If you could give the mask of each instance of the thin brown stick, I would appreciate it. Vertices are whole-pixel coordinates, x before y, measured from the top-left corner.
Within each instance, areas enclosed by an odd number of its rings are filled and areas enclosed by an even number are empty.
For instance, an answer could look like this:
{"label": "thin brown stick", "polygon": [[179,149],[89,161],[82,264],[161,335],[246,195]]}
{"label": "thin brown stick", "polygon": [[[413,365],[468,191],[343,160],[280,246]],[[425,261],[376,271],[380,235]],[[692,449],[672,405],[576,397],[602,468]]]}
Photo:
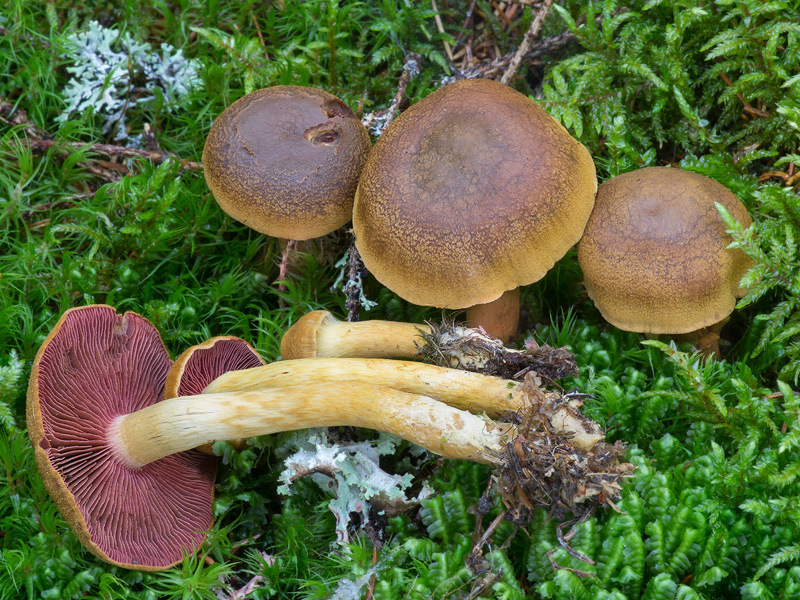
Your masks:
{"label": "thin brown stick", "polygon": [[[441,35],[445,33],[442,21],[441,16],[440,18],[438,7],[435,0],[431,0],[431,6],[435,14],[434,18],[437,29]],[[450,62],[453,63],[453,55],[449,44],[445,39],[443,42],[444,48]]]}
{"label": "thin brown stick", "polygon": [[552,4],[552,0],[543,0],[538,12],[529,29],[526,33],[520,45],[512,58],[506,71],[501,78],[501,83],[508,84],[513,78],[522,60],[528,52],[535,37],[539,35],[545,19]]}
{"label": "thin brown stick", "polygon": [[77,150],[86,150],[111,157],[138,157],[147,159],[158,165],[169,159],[173,158],[179,161],[184,170],[199,170],[203,169],[202,163],[181,159],[169,153],[143,150],[108,144],[96,144],[77,142],[58,142],[54,140],[23,139],[19,141],[35,150],[46,150],[52,148],[66,153],[67,147]]}
{"label": "thin brown stick", "polygon": [[[256,17],[255,13],[251,13],[252,20],[258,36],[259,42],[262,48],[265,48],[265,42]],[[267,54],[267,59],[269,58]]]}
{"label": "thin brown stick", "polygon": [[462,28],[463,31],[460,33],[456,41],[456,46],[458,46],[461,42],[464,34],[471,20],[475,10],[476,0],[471,0],[470,5],[466,13]]}
{"label": "thin brown stick", "polygon": [[[513,57],[514,53],[501,55],[495,43],[495,57],[490,61],[479,64],[470,69],[463,70],[455,76],[445,79],[445,83],[461,79],[481,78],[496,79],[501,75],[501,71],[507,68]],[[558,51],[577,40],[576,36],[568,31],[553,36],[531,45],[527,53],[523,58],[527,61],[531,61],[539,57]],[[595,20],[596,26],[600,26],[605,16],[599,15]],[[625,6],[615,10],[612,16],[628,10]],[[582,23],[579,18],[578,24]]]}
{"label": "thin brown stick", "polygon": [[375,111],[369,113],[362,118],[362,124],[376,135],[380,135],[385,129],[394,119],[404,98],[407,86],[411,79],[419,73],[421,69],[423,60],[422,56],[413,52],[409,52],[404,59],[403,71],[398,81],[398,87],[396,95],[388,107]]}

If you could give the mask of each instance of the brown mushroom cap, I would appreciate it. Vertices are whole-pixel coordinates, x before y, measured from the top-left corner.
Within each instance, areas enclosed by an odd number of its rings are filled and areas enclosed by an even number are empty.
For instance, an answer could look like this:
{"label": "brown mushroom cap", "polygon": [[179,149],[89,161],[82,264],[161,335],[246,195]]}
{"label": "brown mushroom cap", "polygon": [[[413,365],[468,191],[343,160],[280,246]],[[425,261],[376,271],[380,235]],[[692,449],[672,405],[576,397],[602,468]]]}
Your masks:
{"label": "brown mushroom cap", "polygon": [[[253,368],[267,364],[253,347],[244,340],[233,336],[216,336],[185,350],[174,362],[167,376],[164,388],[164,399],[201,394],[210,383],[224,373]],[[228,440],[235,449],[240,450],[247,444],[245,438]],[[198,447],[199,451],[209,454],[214,454],[212,442]]]}
{"label": "brown mushroom cap", "polygon": [[192,553],[202,543],[212,523],[213,484],[216,472],[216,459],[195,451],[177,453],[137,469],[130,469],[116,456],[108,431],[117,418],[159,401],[171,362],[157,331],[145,318],[129,312],[119,316],[112,307],[96,305],[67,310],[39,350],[33,365],[28,392],[27,421],[36,461],[45,486],[62,514],[87,549],[107,562],[130,569],[161,570],[181,561],[185,553]]}
{"label": "brown mushroom cap", "polygon": [[623,174],[608,180],[599,187],[595,206],[578,249],[578,257],[588,292],[605,319],[619,328],[631,331],[657,333],[687,333],[717,323],[732,312],[737,298],[746,292],[739,287],[740,280],[753,263],[740,249],[726,249],[731,239],[714,203],[719,201],[744,227],[753,222],[741,201],[723,185],[702,175],[674,168],[650,167]]}
{"label": "brown mushroom cap", "polygon": [[276,86],[254,91],[233,103],[215,121],[206,140],[203,153],[205,179],[215,198],[224,211],[237,220],[262,233],[275,237],[302,240],[322,236],[346,224],[352,218],[352,205],[358,179],[371,145],[368,133],[351,109],[336,96],[315,88],[295,86]]}
{"label": "brown mushroom cap", "polygon": [[252,368],[267,364],[250,344],[240,338],[232,336],[215,336],[200,344],[188,348],[174,362],[168,374],[164,388],[164,398],[171,398],[199,394],[216,378],[227,372]]}
{"label": "brown mushroom cap", "polygon": [[487,79],[464,80],[442,87],[404,112],[387,128],[370,153],[356,193],[353,219],[357,246],[366,266],[382,283],[410,302],[438,307],[461,308],[493,301],[506,291],[539,280],[580,238],[592,207],[597,184],[594,165],[588,151],[534,101],[504,85]]}

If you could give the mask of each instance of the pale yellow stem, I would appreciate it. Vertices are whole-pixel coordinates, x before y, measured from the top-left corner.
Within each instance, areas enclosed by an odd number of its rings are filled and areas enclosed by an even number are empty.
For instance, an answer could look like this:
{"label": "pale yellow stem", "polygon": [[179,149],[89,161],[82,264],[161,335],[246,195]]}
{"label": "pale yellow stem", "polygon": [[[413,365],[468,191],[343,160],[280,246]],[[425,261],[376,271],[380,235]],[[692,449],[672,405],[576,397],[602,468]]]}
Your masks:
{"label": "pale yellow stem", "polygon": [[139,467],[169,455],[217,440],[263,435],[306,428],[343,425],[369,428],[394,434],[445,457],[488,463],[497,462],[493,457],[503,449],[506,440],[517,435],[512,426],[501,424],[449,406],[431,398],[388,388],[354,383],[320,383],[255,391],[187,396],[165,400],[118,419],[109,430],[109,439],[115,444],[117,455],[132,468]]}
{"label": "pale yellow stem", "polygon": [[362,358],[308,358],[299,360],[280,361],[249,369],[227,372],[216,379],[205,389],[204,393],[247,391],[291,385],[308,385],[322,381],[340,381],[389,387],[406,392],[429,396],[460,409],[476,412],[485,412],[492,417],[500,416],[510,411],[519,411],[523,401],[519,383],[509,380],[482,374],[409,361]]}
{"label": "pale yellow stem", "polygon": [[409,323],[376,320],[360,322],[341,321],[326,311],[313,311],[303,316],[285,333],[281,341],[281,353],[283,360],[318,357],[407,358],[420,358],[419,346],[426,344],[421,335],[431,331],[429,326]]}
{"label": "pale yellow stem", "polygon": [[328,358],[281,361],[258,367],[225,373],[216,379],[204,390],[204,394],[251,391],[290,385],[303,385],[310,387],[320,382],[347,382],[355,384],[384,386],[409,393],[428,396],[459,409],[495,417],[522,410],[526,402],[540,402],[548,404],[543,413],[548,415],[550,426],[560,433],[571,436],[570,440],[579,450],[590,451],[605,435],[596,423],[581,416],[577,410],[565,404],[558,404],[556,395],[542,394],[530,399],[519,383],[501,378],[414,362],[380,359]]}

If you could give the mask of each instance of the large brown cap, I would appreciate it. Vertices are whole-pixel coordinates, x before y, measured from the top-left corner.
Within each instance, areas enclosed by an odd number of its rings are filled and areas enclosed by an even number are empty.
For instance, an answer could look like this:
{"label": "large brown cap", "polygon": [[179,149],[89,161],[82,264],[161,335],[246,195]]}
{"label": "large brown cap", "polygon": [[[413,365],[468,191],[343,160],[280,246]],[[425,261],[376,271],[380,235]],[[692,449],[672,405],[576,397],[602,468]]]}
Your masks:
{"label": "large brown cap", "polygon": [[619,328],[632,331],[658,333],[686,333],[717,323],[732,312],[737,298],[746,292],[739,287],[740,280],[753,263],[740,249],[726,249],[731,240],[714,204],[718,201],[745,227],[752,222],[747,210],[735,195],[718,182],[698,174],[673,168],[651,167],[623,174],[608,180],[599,187],[595,206],[578,249],[578,257],[588,292],[605,319]]}
{"label": "large brown cap", "polygon": [[275,237],[303,240],[325,235],[351,221],[354,196],[359,177],[371,144],[368,132],[350,108],[336,96],[315,88],[295,86],[277,86],[254,91],[236,101],[221,114],[212,126],[203,150],[204,172],[207,183],[218,203],[226,213],[259,232]]}
{"label": "large brown cap", "polygon": [[199,547],[212,523],[213,484],[216,472],[216,459],[195,451],[177,453],[137,469],[128,468],[117,456],[107,431],[117,418],[159,401],[171,362],[157,331],[145,318],[130,312],[119,316],[112,307],[96,305],[66,311],[40,349],[33,365],[28,392],[27,419],[36,462],[46,487],[63,516],[87,549],[106,561],[126,568],[155,571],[174,565]]}
{"label": "large brown cap", "polygon": [[412,303],[460,309],[494,300],[506,291],[538,280],[579,240],[592,208],[596,186],[595,168],[588,151],[557,122],[529,98],[496,81],[478,79],[461,81],[442,87],[404,112],[385,131],[369,155],[357,191],[353,217],[357,246],[366,266],[379,281]]}

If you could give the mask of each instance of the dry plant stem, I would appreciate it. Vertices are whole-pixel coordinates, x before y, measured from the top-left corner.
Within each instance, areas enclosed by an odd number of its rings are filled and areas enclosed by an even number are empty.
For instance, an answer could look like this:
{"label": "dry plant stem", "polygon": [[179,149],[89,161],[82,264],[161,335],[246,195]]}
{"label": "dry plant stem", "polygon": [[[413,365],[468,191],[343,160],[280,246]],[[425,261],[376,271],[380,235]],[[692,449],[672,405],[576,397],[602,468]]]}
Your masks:
{"label": "dry plant stem", "polygon": [[[439,14],[439,10],[435,0],[431,0],[431,7],[434,12],[434,18],[437,29],[441,35],[445,33],[442,20]],[[449,43],[445,40],[443,43],[446,54],[451,64],[453,61],[453,55]]]}
{"label": "dry plant stem", "polygon": [[520,303],[520,294],[519,287],[506,292],[495,301],[470,307],[466,312],[466,323],[468,327],[480,327],[490,336],[500,339],[503,343],[507,343],[517,334],[519,321]]}
{"label": "dry plant stem", "polygon": [[552,0],[543,0],[539,8],[539,10],[529,29],[526,33],[516,52],[512,58],[506,71],[503,75],[500,82],[508,85],[513,78],[523,58],[528,52],[534,39],[539,33],[546,17],[552,4]]}
{"label": "dry plant stem", "polygon": [[53,148],[67,154],[66,148],[72,148],[76,150],[87,149],[95,153],[113,157],[140,157],[151,161],[155,164],[160,164],[170,158],[174,158],[180,162],[182,168],[186,170],[203,170],[203,164],[178,158],[168,153],[157,152],[106,144],[90,144],[78,142],[58,142],[54,140],[47,140],[27,139],[20,141],[32,148],[41,150]]}
{"label": "dry plant stem", "polygon": [[401,103],[404,97],[407,86],[412,78],[416,76],[420,71],[422,66],[423,58],[420,54],[413,52],[408,52],[404,59],[403,71],[398,81],[398,86],[396,94],[388,107],[369,113],[362,118],[362,122],[366,128],[374,128],[378,122],[378,128],[377,133],[381,132],[393,121],[397,114]]}
{"label": "dry plant stem", "polygon": [[232,392],[240,393],[292,385],[312,386],[320,382],[339,382],[346,381],[355,385],[373,385],[390,387],[404,392],[429,396],[458,409],[476,413],[485,413],[491,417],[521,410],[527,401],[550,404],[549,425],[555,430],[569,436],[572,444],[583,451],[590,451],[605,435],[595,423],[582,417],[576,409],[563,404],[557,406],[553,395],[543,394],[537,398],[529,398],[520,383],[482,374],[413,362],[379,359],[333,358],[319,359],[312,358],[278,362],[259,367],[225,373],[213,381],[204,391],[204,395]]}
{"label": "dry plant stem", "polygon": [[246,392],[184,396],[163,401],[117,419],[110,428],[109,437],[115,443],[119,457],[134,469],[159,459],[212,441],[240,437],[249,437],[308,428],[343,425],[370,428],[394,434],[447,458],[463,459],[492,464],[498,460],[492,456],[502,450],[507,436],[514,436],[514,426],[499,424],[454,408],[428,397],[372,385],[328,382]]}

